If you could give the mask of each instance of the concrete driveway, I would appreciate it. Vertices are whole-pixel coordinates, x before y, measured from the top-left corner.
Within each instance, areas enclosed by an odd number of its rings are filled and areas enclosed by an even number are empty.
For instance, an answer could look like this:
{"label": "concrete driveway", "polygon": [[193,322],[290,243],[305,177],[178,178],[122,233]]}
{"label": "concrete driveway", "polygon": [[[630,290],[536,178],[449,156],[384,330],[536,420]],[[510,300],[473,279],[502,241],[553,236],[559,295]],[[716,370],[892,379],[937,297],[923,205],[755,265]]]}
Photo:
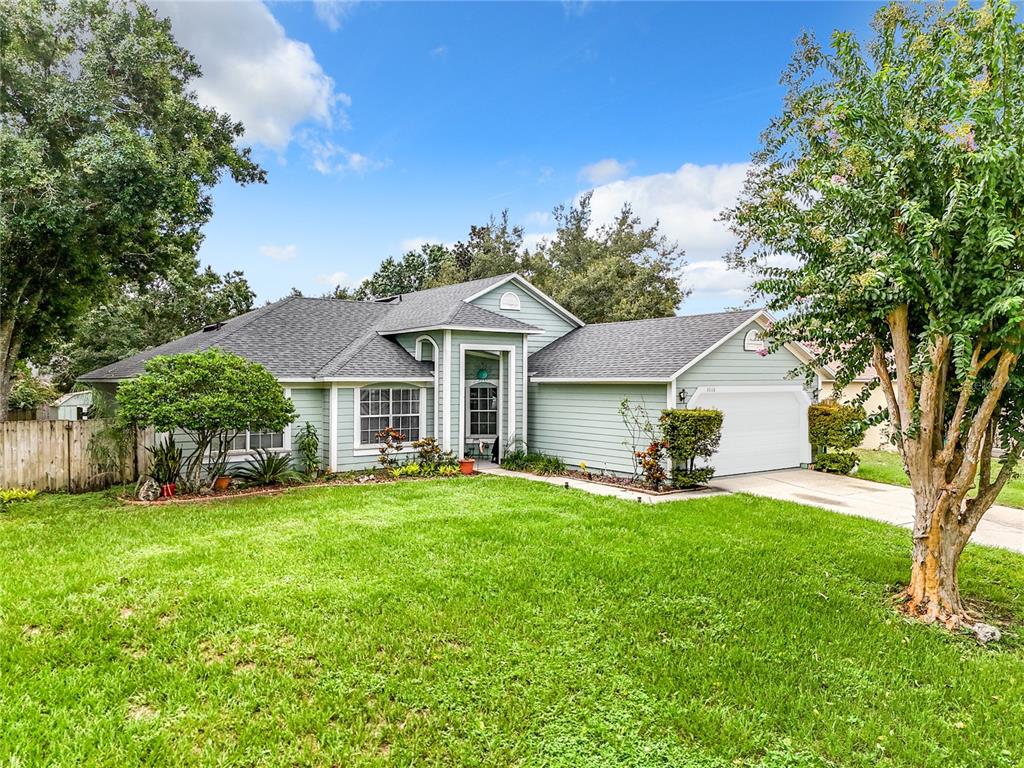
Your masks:
{"label": "concrete driveway", "polygon": [[[856,478],[833,475],[801,469],[793,469],[744,475],[715,478],[713,485],[726,491],[747,493],[816,506],[840,513],[864,517],[885,522],[910,529],[913,522],[913,498],[911,489],[877,483]],[[1024,552],[1024,510],[996,505],[987,512],[972,537],[971,542]]]}

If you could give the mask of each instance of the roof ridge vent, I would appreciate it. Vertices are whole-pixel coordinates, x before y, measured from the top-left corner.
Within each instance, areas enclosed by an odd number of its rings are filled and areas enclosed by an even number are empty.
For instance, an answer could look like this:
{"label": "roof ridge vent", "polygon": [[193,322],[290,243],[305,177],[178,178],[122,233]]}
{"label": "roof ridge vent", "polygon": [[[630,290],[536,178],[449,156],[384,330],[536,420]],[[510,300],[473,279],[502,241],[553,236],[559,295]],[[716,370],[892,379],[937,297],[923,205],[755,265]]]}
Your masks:
{"label": "roof ridge vent", "polygon": [[203,326],[202,332],[210,332],[218,330],[225,325],[225,321],[218,321],[220,322],[211,323]]}

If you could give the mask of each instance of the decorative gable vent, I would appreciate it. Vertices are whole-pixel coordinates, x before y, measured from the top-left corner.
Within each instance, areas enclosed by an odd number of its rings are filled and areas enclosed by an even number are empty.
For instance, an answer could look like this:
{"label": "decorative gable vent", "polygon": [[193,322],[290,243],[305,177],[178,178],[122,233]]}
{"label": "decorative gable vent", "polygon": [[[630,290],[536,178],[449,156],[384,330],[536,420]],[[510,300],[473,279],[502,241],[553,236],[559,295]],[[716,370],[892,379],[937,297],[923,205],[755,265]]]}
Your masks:
{"label": "decorative gable vent", "polygon": [[521,302],[519,296],[515,293],[511,291],[506,291],[501,295],[499,302],[499,308],[503,310],[508,310],[519,311],[521,308]]}
{"label": "decorative gable vent", "polygon": [[762,336],[762,332],[758,329],[751,329],[745,334],[744,338],[743,347],[744,351],[749,351],[763,354],[766,348]]}

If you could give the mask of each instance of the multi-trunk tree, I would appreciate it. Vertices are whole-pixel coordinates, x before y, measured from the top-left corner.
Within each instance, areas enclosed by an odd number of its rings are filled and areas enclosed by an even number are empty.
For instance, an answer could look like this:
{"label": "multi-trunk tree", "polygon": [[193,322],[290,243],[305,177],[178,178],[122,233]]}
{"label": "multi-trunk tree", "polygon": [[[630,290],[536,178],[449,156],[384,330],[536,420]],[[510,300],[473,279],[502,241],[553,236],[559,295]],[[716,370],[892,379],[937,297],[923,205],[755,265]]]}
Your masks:
{"label": "multi-trunk tree", "polygon": [[1024,36],[1011,1],[995,0],[974,8],[966,4],[913,8],[894,3],[877,12],[873,39],[864,47],[849,33],[835,33],[827,49],[805,36],[782,82],[787,88],[784,111],[766,130],[739,203],[725,215],[742,241],[732,260],[755,275],[755,289],[780,315],[771,335],[775,344],[790,340],[810,342],[821,351],[818,363],[837,364],[840,387],[871,365],[888,407],[871,418],[890,420],[912,484],[916,504],[911,575],[902,603],[909,614],[954,626],[971,619],[958,587],[957,569],[965,544],[1014,471],[1024,446],[1024,372],[1018,362],[1024,347]]}
{"label": "multi-trunk tree", "polygon": [[53,346],[94,303],[128,280],[141,285],[197,251],[201,229],[212,213],[210,190],[226,172],[240,183],[263,181],[263,172],[236,143],[244,131],[240,123],[197,103],[193,83],[201,72],[190,54],[175,43],[168,24],[143,3],[130,0],[11,0],[0,13],[0,420],[5,419],[12,375],[20,359],[46,360]]}

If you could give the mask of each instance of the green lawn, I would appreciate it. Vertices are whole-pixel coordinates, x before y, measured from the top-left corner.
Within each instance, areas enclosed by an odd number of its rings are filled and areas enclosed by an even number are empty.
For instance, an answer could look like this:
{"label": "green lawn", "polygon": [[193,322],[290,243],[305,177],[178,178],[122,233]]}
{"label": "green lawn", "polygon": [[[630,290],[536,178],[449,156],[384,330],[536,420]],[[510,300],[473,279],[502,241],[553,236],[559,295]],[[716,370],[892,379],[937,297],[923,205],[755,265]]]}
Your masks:
{"label": "green lawn", "polygon": [[[102,494],[44,497],[0,517],[0,765],[136,765],[669,766],[689,768],[869,766],[1020,766],[1024,753],[1024,643],[1014,634],[994,648],[907,622],[887,608],[887,597],[909,569],[907,531],[809,508],[740,496],[643,506],[517,479],[461,479],[300,490],[281,496],[191,505],[126,509]],[[1004,614],[1024,615],[1024,557],[970,546],[961,567],[964,592]]]}
{"label": "green lawn", "polygon": [[[873,450],[857,450],[856,452],[860,458],[860,464],[857,476],[868,480],[895,485],[909,486],[909,480],[903,467],[901,458],[897,452]],[[1016,477],[1009,481],[998,498],[998,504],[1024,509],[1024,477]]]}

